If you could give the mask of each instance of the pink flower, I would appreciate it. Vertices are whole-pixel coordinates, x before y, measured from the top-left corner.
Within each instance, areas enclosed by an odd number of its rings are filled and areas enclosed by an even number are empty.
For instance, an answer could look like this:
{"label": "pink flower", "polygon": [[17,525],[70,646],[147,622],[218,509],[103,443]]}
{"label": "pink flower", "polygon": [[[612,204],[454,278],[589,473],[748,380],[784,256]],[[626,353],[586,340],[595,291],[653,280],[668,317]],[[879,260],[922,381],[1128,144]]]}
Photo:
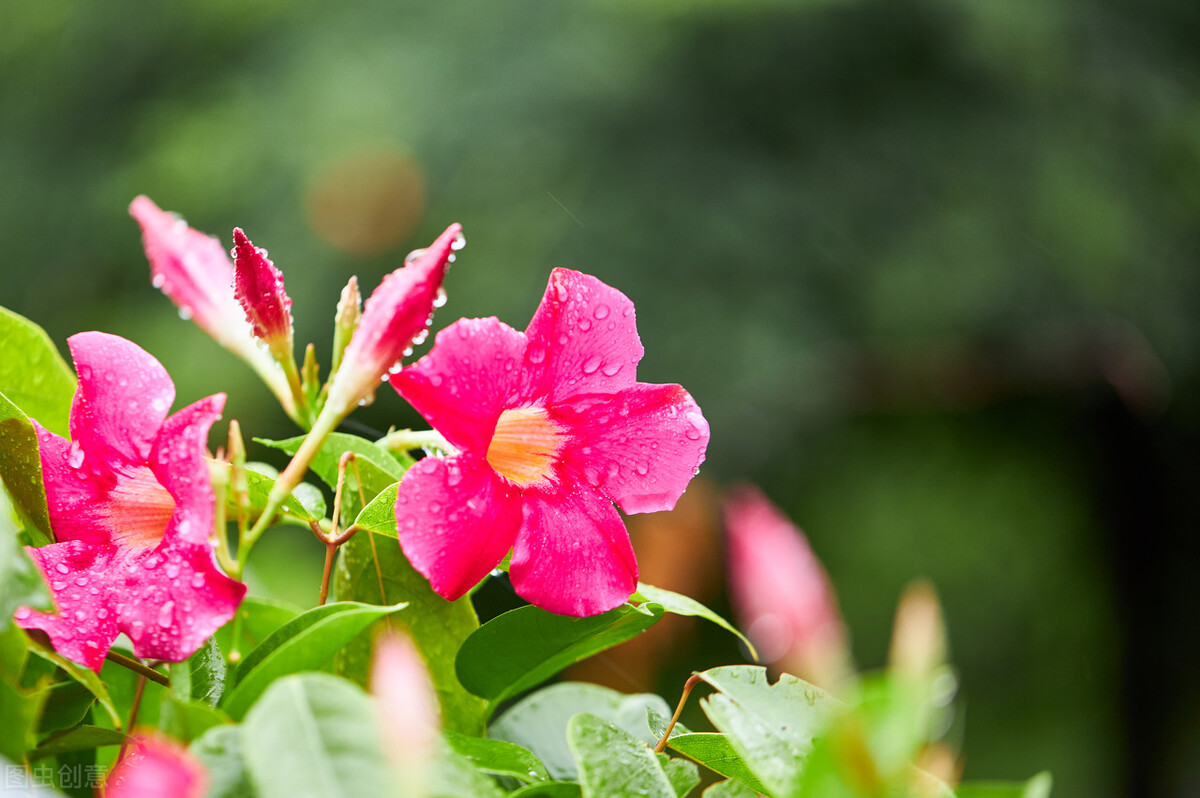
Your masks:
{"label": "pink flower", "polygon": [[235,275],[235,295],[242,307],[256,337],[266,343],[278,360],[282,358],[292,359],[293,354],[293,322],[291,312],[292,302],[284,287],[283,276],[267,256],[266,250],[254,246],[239,227],[233,230]]}
{"label": "pink flower", "polygon": [[412,563],[444,598],[455,599],[488,574],[512,548],[510,575],[516,591],[537,606],[553,612],[581,617],[601,613],[624,602],[637,585],[637,565],[625,527],[612,502],[629,514],[665,510],[674,506],[704,458],[709,427],[691,396],[679,386],[637,383],[635,369],[644,352],[636,331],[633,304],[624,295],[591,276],[555,268],[540,305],[524,334],[493,318],[460,320],[438,334],[434,350],[391,380],[394,387],[461,453],[447,458],[425,458],[412,467],[402,480],[395,505],[401,546]]}
{"label": "pink flower", "polygon": [[327,405],[333,414],[343,416],[360,403],[371,399],[377,386],[411,349],[412,345],[424,341],[434,309],[444,301],[441,287],[449,264],[454,261],[454,253],[465,245],[460,225],[452,224],[426,249],[410,253],[404,266],[387,275],[369,298],[330,385]]}
{"label": "pink flower", "polygon": [[165,369],[150,355],[124,338],[90,331],[68,339],[80,380],[70,414],[71,442],[36,425],[51,522],[58,543],[27,550],[49,584],[57,611],[52,614],[19,607],[14,617],[23,628],[44,630],[58,653],[97,671],[116,636],[127,633],[137,656],[182,662],[233,615],[247,588],[218,570],[209,536],[213,526],[215,501],[205,457],[207,434],[225,404],[223,393],[205,398],[167,417],[176,390]]}
{"label": "pink flower", "polygon": [[832,584],[802,533],[757,489],[750,485],[732,489],[725,502],[725,516],[728,539],[730,588],[732,601],[746,631],[765,662],[779,662],[785,671],[830,685],[847,660],[845,633]]}
{"label": "pink flower", "polygon": [[148,197],[140,196],[132,201],[129,211],[142,228],[144,248],[152,271],[152,283],[178,306],[182,318],[189,318],[221,345],[241,358],[255,370],[281,402],[290,416],[296,417],[295,403],[285,374],[280,365],[258,344],[252,327],[234,292],[234,264],[218,240],[191,228],[179,216],[161,210]]}
{"label": "pink flower", "polygon": [[165,738],[144,736],[137,736],[131,739],[131,748],[112,770],[106,780],[103,793],[104,798],[202,798],[208,789],[208,776],[202,764],[183,748]]}

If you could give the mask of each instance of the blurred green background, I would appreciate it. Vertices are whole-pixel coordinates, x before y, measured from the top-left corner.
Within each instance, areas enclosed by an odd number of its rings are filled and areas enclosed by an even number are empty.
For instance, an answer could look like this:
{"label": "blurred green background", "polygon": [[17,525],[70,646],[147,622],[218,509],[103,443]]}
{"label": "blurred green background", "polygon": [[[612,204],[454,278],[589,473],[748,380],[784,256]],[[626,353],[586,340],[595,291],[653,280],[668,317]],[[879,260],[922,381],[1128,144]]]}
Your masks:
{"label": "blurred green background", "polygon": [[[895,599],[908,579],[927,575],[939,588],[962,681],[960,724],[968,778],[1022,778],[1049,767],[1061,797],[1200,793],[1198,364],[1200,357],[1200,7],[1191,0],[841,0],[615,0],[333,4],[313,2],[4,0],[0,19],[0,303],[42,323],[59,344],[77,330],[100,329],[130,337],[161,359],[176,379],[181,402],[224,389],[247,434],[280,438],[294,433],[246,368],[215,346],[153,289],[127,202],[141,192],[225,240],[238,224],[285,270],[300,341],[313,340],[326,363],[336,292],[355,273],[366,290],[451,221],[463,222],[469,244],[448,278],[449,301],[434,326],[465,316],[494,315],[522,328],[555,265],[593,273],[633,298],[646,351],[641,380],[684,383],[702,405],[714,431],[704,475],[718,484],[755,480],[804,527],[835,581],[862,665],[882,665]],[[284,532],[269,539],[275,555],[296,551],[300,570],[264,578],[265,589],[311,602],[312,540]],[[391,392],[355,417],[364,429],[416,423]],[[704,648],[672,652],[667,674],[711,664],[726,653]]]}

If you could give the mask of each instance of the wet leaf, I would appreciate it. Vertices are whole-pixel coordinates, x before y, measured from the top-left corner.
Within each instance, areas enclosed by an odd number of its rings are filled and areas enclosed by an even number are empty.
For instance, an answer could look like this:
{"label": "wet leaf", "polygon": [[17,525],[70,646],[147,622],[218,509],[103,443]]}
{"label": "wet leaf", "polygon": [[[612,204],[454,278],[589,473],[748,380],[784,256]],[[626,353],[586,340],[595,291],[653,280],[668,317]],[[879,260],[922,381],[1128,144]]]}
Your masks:
{"label": "wet leaf", "polygon": [[567,727],[567,742],[574,756],[579,774],[583,798],[676,798],[676,792],[653,751],[643,742],[605,720],[594,715],[583,713],[573,717]]}

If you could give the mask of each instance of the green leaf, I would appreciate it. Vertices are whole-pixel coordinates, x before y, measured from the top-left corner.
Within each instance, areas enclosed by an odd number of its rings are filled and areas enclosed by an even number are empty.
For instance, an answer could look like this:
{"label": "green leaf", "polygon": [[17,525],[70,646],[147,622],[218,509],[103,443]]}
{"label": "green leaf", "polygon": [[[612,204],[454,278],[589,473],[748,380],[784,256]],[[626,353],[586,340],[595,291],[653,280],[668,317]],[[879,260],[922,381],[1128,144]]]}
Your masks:
{"label": "green leaf", "polygon": [[530,605],[511,610],[486,623],[468,637],[459,652],[456,661],[458,678],[467,689],[490,702],[491,707],[506,699],[543,682],[571,664],[630,639],[656,623],[664,615],[661,605],[647,603],[638,607],[624,605],[601,615],[583,618],[556,615]]}
{"label": "green leaf", "polygon": [[530,751],[515,744],[499,740],[474,737],[447,730],[444,734],[447,742],[454,751],[468,760],[475,768],[492,774],[512,777],[524,782],[548,782],[549,776],[545,767]]}
{"label": "green leaf", "polygon": [[583,713],[573,717],[567,725],[567,742],[575,758],[584,798],[676,798],[676,793],[655,754],[646,744],[605,720],[594,715]]}
{"label": "green leaf", "polygon": [[362,530],[394,539],[398,538],[394,505],[396,500],[399,482],[386,488],[373,499],[359,513],[353,524]]}
{"label": "green leaf", "polygon": [[296,616],[277,628],[252,650],[239,664],[230,682],[235,686],[244,676],[255,668],[269,655],[285,643],[303,632],[315,624],[331,616],[357,609],[362,609],[369,606],[352,602],[336,602],[315,607]]}
{"label": "green leaf", "polygon": [[[411,610],[395,621],[405,627],[425,661],[438,697],[444,725],[447,729],[482,737],[487,704],[465,690],[456,676],[455,657],[464,641],[479,625],[469,598],[464,597],[451,602],[434,593],[427,579],[415,570],[404,555],[396,541],[366,533],[354,535],[340,550],[334,584],[335,592],[339,599],[370,603],[407,602]],[[334,671],[360,684],[366,684],[371,654],[370,642],[360,638],[349,645],[338,655]]]}
{"label": "green leaf", "polygon": [[236,619],[225,624],[216,634],[215,638],[220,649],[229,653],[230,662],[240,661],[245,652],[251,651],[277,629],[301,613],[302,609],[289,604],[261,598],[245,598],[238,609]]}
{"label": "green leaf", "polygon": [[642,742],[652,744],[660,737],[650,727],[648,714],[668,714],[671,710],[661,697],[651,694],[626,695],[602,686],[575,682],[563,682],[542,689],[520,700],[500,716],[489,728],[489,736],[518,745],[533,752],[544,765],[552,778],[560,780],[574,779],[577,775],[575,760],[567,744],[566,731],[569,720],[576,714],[584,712],[603,718]]}
{"label": "green leaf", "polygon": [[[348,603],[322,607],[307,613],[281,629],[280,633],[308,616],[316,616],[317,620],[309,625],[304,625],[286,639],[273,635],[256,649],[238,671],[239,679],[226,698],[223,707],[234,720],[243,718],[254,702],[274,682],[284,675],[325,667],[347,643],[377,620],[403,609],[406,604],[382,607]],[[267,653],[256,657],[260,649],[267,649]]]}
{"label": "green leaf", "polygon": [[35,730],[46,694],[38,690],[24,690],[7,679],[0,679],[0,756],[19,762],[36,741]]}
{"label": "green leaf", "polygon": [[716,729],[725,733],[742,759],[772,795],[783,798],[800,794],[804,760],[811,750],[814,738],[824,731],[843,706],[820,689],[785,673],[774,685],[769,682],[765,669],[759,666],[733,666],[710,669],[698,675],[718,691],[699,702]]}
{"label": "green leaf", "polygon": [[581,789],[579,784],[574,782],[546,782],[526,786],[510,793],[508,798],[581,798]]}
{"label": "green leaf", "polygon": [[675,751],[721,775],[738,779],[759,792],[766,792],[766,788],[757,779],[730,743],[725,735],[717,733],[686,733],[672,736],[667,745]]}
{"label": "green leaf", "polygon": [[273,683],[247,715],[243,728],[243,751],[253,785],[262,798],[352,798],[389,795],[392,790],[390,774],[378,741],[376,708],[368,695],[350,682],[328,674],[304,673],[285,677]]}
{"label": "green leaf", "polygon": [[38,733],[49,733],[74,726],[82,722],[95,699],[91,692],[81,684],[71,679],[46,685],[40,691],[44,693],[44,703],[38,725]]}
{"label": "green leaf", "polygon": [[76,385],[75,376],[43,329],[31,321],[5,308],[0,307],[0,341],[5,342],[0,356],[0,391],[27,415],[38,420],[43,427],[64,437],[68,436],[68,416]]}
{"label": "green leaf", "polygon": [[[49,518],[36,433],[28,418],[4,393],[0,392],[0,480],[10,496],[18,512],[49,541],[53,539]],[[4,523],[8,523],[6,512],[0,512],[5,518]]]}
{"label": "green leaf", "polygon": [[750,640],[746,637],[729,622],[703,604],[690,597],[643,583],[639,583],[637,592],[631,598],[638,601],[643,600],[659,604],[669,613],[685,616],[699,617],[711,622],[735,635],[747,648],[754,660],[758,661],[758,653]]}
{"label": "green leaf", "polygon": [[685,798],[701,781],[697,767],[694,763],[684,759],[673,759],[664,754],[658,754],[659,761],[675,793],[678,798]]}
{"label": "green leaf", "polygon": [[[34,564],[17,540],[17,532],[4,511],[0,510],[0,633],[9,628],[14,610],[23,605],[41,609],[50,609],[52,605],[44,580]],[[0,458],[3,451],[0,447]]]}
{"label": "green leaf", "polygon": [[257,794],[249,780],[249,775],[243,755],[242,727],[233,725],[219,725],[211,728],[192,743],[189,750],[201,762],[208,774],[209,785],[205,798],[256,798]]}
{"label": "green leaf", "polygon": [[195,699],[210,706],[216,706],[225,691],[227,668],[219,646],[215,638],[211,638],[184,663],[177,663],[170,666],[171,691],[174,697],[184,701]]}
{"label": "green leaf", "polygon": [[713,785],[703,792],[703,798],[759,798],[760,792],[735,779],[730,779]]}
{"label": "green leaf", "polygon": [[960,784],[955,793],[956,798],[1048,798],[1051,793],[1053,780],[1049,772],[1043,772],[1022,783],[1002,783],[980,782]]}
{"label": "green leaf", "polygon": [[213,727],[231,722],[229,716],[224,712],[202,701],[168,696],[161,704],[158,727],[166,734],[185,743],[195,740]]}
{"label": "green leaf", "polygon": [[[389,452],[372,442],[357,436],[340,433],[331,433],[326,439],[311,464],[311,469],[330,487],[336,490],[340,457],[346,450],[356,453],[354,464],[347,468],[343,497],[346,515],[356,514],[364,505],[360,492],[367,503],[388,486],[399,481],[406,470]],[[303,443],[305,435],[288,439],[277,441],[255,438],[256,442],[281,450],[293,456]]]}
{"label": "green leaf", "polygon": [[459,798],[464,795],[473,798],[504,798],[505,794],[492,779],[475,769],[471,761],[466,757],[458,753],[447,744],[442,746],[435,765],[430,771],[424,793],[429,798]]}
{"label": "green leaf", "polygon": [[94,749],[103,746],[119,746],[125,741],[126,735],[115,730],[88,725],[80,725],[60,732],[47,738],[35,749],[28,754],[31,761],[70,752]]}
{"label": "green leaf", "polygon": [[75,680],[84,686],[96,699],[100,706],[104,708],[115,729],[122,729],[122,721],[114,702],[105,684],[96,673],[65,658],[38,642],[31,640],[30,651],[39,657],[56,665],[65,671]]}
{"label": "green leaf", "polygon": [[[290,523],[306,527],[311,523],[319,520],[324,517],[325,508],[323,497],[315,487],[303,483],[293,490],[280,509],[282,516],[278,519],[278,523]],[[246,468],[248,508],[252,516],[257,516],[266,508],[269,495],[275,484],[275,479],[251,469]],[[237,498],[232,491],[227,491],[226,503],[231,519],[238,510]],[[316,498],[311,494],[315,490]]]}

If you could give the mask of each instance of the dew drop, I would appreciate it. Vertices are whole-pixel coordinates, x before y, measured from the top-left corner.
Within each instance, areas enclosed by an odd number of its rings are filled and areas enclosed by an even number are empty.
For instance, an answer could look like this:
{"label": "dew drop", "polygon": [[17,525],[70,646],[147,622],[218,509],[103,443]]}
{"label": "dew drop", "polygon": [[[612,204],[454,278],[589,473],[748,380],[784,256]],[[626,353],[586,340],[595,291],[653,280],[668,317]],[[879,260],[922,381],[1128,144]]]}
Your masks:
{"label": "dew drop", "polygon": [[435,388],[440,387],[444,381],[442,375],[435,374],[430,376],[429,381],[431,385]]}
{"label": "dew drop", "polygon": [[428,506],[428,509],[431,514],[438,514],[442,510],[442,506],[440,502],[436,501],[431,501]]}
{"label": "dew drop", "polygon": [[14,618],[18,620],[24,620],[30,617],[31,613],[31,609],[25,606],[21,606],[14,614]]}
{"label": "dew drop", "polygon": [[611,311],[607,304],[601,303],[596,306],[593,311],[594,317],[599,320],[603,320],[609,316]]}
{"label": "dew drop", "polygon": [[456,486],[462,482],[462,474],[460,469],[454,465],[448,465],[445,480],[447,486],[452,487]]}
{"label": "dew drop", "polygon": [[145,630],[145,625],[141,620],[136,620],[131,623],[129,633],[131,640],[138,641],[142,638]]}
{"label": "dew drop", "polygon": [[462,250],[466,245],[466,238],[460,230],[451,242],[451,249],[455,251]]}
{"label": "dew drop", "polygon": [[205,577],[203,573],[199,572],[195,572],[191,578],[191,583],[192,587],[198,589],[203,587],[205,583]]}
{"label": "dew drop", "polygon": [[86,620],[87,616],[86,612],[82,610],[77,610],[74,612],[74,616],[77,621],[82,621]]}
{"label": "dew drop", "polygon": [[88,584],[88,578],[85,576],[80,576],[75,579],[75,584],[78,586],[83,587]]}
{"label": "dew drop", "polygon": [[566,286],[559,284],[556,287],[556,295],[559,302],[566,302],[569,298],[569,292]]}
{"label": "dew drop", "polygon": [[434,308],[438,308],[442,307],[447,303],[448,297],[444,288],[439,287],[437,291],[432,304]]}
{"label": "dew drop", "polygon": [[579,330],[586,332],[590,330],[592,326],[592,322],[585,318],[581,318],[578,323]]}
{"label": "dew drop", "polygon": [[191,319],[193,315],[193,312],[191,308],[186,306],[180,306],[178,313],[180,319],[187,321]]}
{"label": "dew drop", "polygon": [[620,363],[615,362],[611,362],[603,366],[601,371],[606,376],[611,377],[616,375],[621,370],[622,366]]}
{"label": "dew drop", "polygon": [[599,356],[593,356],[583,363],[582,370],[584,374],[593,374],[598,370],[601,364],[602,360]]}
{"label": "dew drop", "polygon": [[702,431],[707,426],[702,416],[696,413],[688,412],[686,418],[688,425],[685,434],[688,439],[694,441],[699,440],[704,436]]}
{"label": "dew drop", "polygon": [[82,465],[84,461],[84,453],[80,446],[78,441],[73,441],[70,448],[68,456],[68,465],[73,469],[79,469]]}
{"label": "dew drop", "polygon": [[66,574],[70,572],[70,570],[64,563],[60,563],[56,565],[56,569],[59,573]]}
{"label": "dew drop", "polygon": [[410,252],[406,255],[404,262],[406,266],[412,264],[424,254],[425,249],[417,249]]}
{"label": "dew drop", "polygon": [[52,588],[55,592],[64,590],[67,586],[67,582],[56,580],[51,583]]}
{"label": "dew drop", "polygon": [[163,628],[170,628],[174,620],[174,615],[175,601],[169,600],[163,604],[158,613],[157,618],[158,625]]}
{"label": "dew drop", "polygon": [[165,573],[168,579],[176,579],[180,573],[180,564],[173,562],[169,562],[165,568]]}
{"label": "dew drop", "polygon": [[639,475],[644,476],[648,473],[649,468],[647,463],[642,462],[637,464],[636,470]]}
{"label": "dew drop", "polygon": [[107,618],[110,612],[105,608],[100,608],[97,612],[97,618],[102,620]]}
{"label": "dew drop", "polygon": [[154,275],[152,279],[152,286],[156,289],[161,289],[165,286],[166,282],[166,278],[163,274],[159,273]]}
{"label": "dew drop", "polygon": [[538,364],[542,363],[546,357],[546,348],[536,345],[527,350],[526,357],[531,363]]}

